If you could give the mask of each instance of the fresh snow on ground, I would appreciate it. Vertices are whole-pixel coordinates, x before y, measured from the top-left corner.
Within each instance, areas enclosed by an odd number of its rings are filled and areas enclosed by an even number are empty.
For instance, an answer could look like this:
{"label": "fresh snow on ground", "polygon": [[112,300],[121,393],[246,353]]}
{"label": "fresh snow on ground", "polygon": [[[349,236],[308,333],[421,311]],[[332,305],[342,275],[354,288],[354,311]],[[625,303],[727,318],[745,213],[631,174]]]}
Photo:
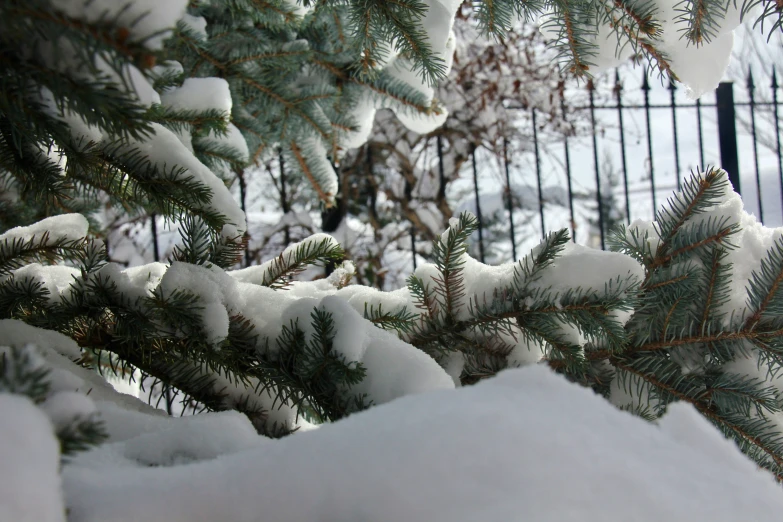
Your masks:
{"label": "fresh snow on ground", "polygon": [[192,419],[170,419],[133,436],[84,454],[63,469],[64,491],[70,522],[171,522],[258,521],[348,520],[500,521],[515,520],[600,522],[611,520],[659,522],[665,520],[710,521],[778,521],[783,510],[783,495],[771,476],[761,471],[689,406],[675,404],[657,426],[614,408],[601,398],[541,366],[505,371],[498,376],[472,387],[406,397],[315,430],[274,441],[254,437],[244,419],[226,414],[205,414]]}
{"label": "fresh snow on ground", "polygon": [[26,397],[0,393],[0,441],[0,507],[0,520],[11,522],[63,522],[65,518],[59,472],[59,445],[47,416]]}

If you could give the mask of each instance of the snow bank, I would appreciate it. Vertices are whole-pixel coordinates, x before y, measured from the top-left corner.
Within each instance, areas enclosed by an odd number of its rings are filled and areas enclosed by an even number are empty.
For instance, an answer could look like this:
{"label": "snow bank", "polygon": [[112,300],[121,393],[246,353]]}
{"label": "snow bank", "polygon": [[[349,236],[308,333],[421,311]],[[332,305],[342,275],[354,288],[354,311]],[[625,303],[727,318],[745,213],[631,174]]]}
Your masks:
{"label": "snow bank", "polygon": [[[63,470],[64,487],[70,522],[126,521],[169,522],[257,521],[259,516],[277,522],[311,520],[376,520],[481,521],[533,520],[539,522],[627,520],[640,521],[684,520],[712,522],[744,520],[778,521],[783,510],[783,494],[772,478],[740,454],[738,449],[688,406],[676,405],[658,427],[616,409],[601,398],[540,366],[507,371],[474,387],[404,398],[306,433],[297,434],[278,441],[248,441],[249,448],[217,455],[204,449],[202,461],[179,465],[174,457],[158,468],[114,461],[101,465],[87,454]],[[174,454],[178,451],[161,438],[144,451]],[[131,452],[138,442],[113,443],[113,453]],[[199,454],[198,445],[209,449],[212,441],[191,439],[186,446]]]}
{"label": "snow bank", "polygon": [[47,416],[26,397],[0,393],[0,442],[0,516],[0,520],[11,522],[65,522],[65,517],[59,473],[59,445]]}

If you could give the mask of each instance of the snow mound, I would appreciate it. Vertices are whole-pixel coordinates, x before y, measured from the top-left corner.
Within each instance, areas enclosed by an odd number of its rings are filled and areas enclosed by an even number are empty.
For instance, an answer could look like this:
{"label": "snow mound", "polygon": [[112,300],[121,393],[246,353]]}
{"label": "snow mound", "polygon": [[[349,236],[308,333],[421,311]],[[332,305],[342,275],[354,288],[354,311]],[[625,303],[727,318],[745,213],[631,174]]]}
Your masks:
{"label": "snow mound", "polygon": [[350,520],[505,521],[509,520],[562,521],[640,521],[685,520],[694,521],[779,520],[783,507],[783,495],[771,476],[760,470],[692,409],[679,404],[656,426],[615,408],[590,391],[570,383],[541,365],[507,371],[474,387],[434,392],[400,399],[318,429],[201,462],[167,467],[67,466],[64,471],[64,485],[71,522],[144,520],[148,522],[257,521],[259,516],[273,521]]}
{"label": "snow mound", "polygon": [[65,520],[59,473],[59,445],[47,416],[26,397],[0,393],[0,418],[4,419],[0,424],[0,474],[2,478],[0,489],[0,520],[18,522],[61,522]]}

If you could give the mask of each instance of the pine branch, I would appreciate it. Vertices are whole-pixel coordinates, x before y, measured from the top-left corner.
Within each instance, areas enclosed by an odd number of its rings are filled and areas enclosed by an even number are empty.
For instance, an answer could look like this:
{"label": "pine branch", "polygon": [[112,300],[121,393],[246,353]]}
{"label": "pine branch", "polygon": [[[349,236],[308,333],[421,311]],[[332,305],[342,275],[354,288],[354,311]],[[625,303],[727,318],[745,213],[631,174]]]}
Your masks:
{"label": "pine branch", "polygon": [[323,187],[322,182],[324,175],[323,173],[317,173],[308,162],[304,155],[303,151],[295,141],[289,142],[289,148],[293,155],[300,170],[306,177],[316,192],[320,200],[328,207],[332,206],[335,195],[330,192],[326,192]]}
{"label": "pine branch", "polygon": [[84,245],[84,240],[74,240],[62,237],[51,238],[50,233],[47,231],[37,236],[4,238],[0,244],[0,275],[8,275],[15,270],[33,262],[42,262],[55,263],[56,261],[77,258]]}
{"label": "pine branch", "polygon": [[462,277],[463,268],[465,261],[463,256],[467,253],[467,241],[470,236],[478,227],[478,222],[472,214],[465,212],[460,215],[457,222],[450,227],[446,238],[438,237],[433,243],[432,256],[439,273],[439,277],[434,278],[435,286],[435,294],[439,296],[447,320],[453,321],[456,308],[460,299],[464,296],[464,281]]}
{"label": "pine branch", "polygon": [[277,289],[284,289],[289,285],[292,278],[303,271],[309,266],[319,263],[323,264],[341,259],[344,255],[342,248],[329,237],[316,241],[307,240],[291,247],[270,262],[264,273],[261,285]]}

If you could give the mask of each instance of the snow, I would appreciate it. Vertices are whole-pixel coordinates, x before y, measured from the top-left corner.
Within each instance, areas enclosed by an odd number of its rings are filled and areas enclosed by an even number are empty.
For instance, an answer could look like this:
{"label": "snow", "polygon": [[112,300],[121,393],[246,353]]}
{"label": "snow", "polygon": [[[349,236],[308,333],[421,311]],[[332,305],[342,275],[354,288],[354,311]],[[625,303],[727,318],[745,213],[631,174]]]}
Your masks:
{"label": "snow", "polygon": [[220,78],[187,78],[180,87],[168,90],[161,95],[161,101],[164,106],[176,110],[202,110],[216,109],[225,113],[226,119],[230,115],[232,104],[230,89],[227,80]]}
{"label": "snow", "polygon": [[0,242],[11,242],[15,240],[28,240],[34,237],[38,242],[48,233],[48,237],[44,244],[51,245],[58,241],[76,241],[84,239],[86,237],[89,225],[85,217],[80,214],[73,213],[60,215],[49,217],[28,226],[22,226],[13,228],[0,235]]}
{"label": "snow", "polygon": [[157,165],[159,169],[169,171],[174,166],[188,169],[184,175],[207,186],[212,191],[212,200],[204,209],[210,209],[218,212],[225,216],[229,223],[244,231],[246,227],[245,215],[231,193],[217,176],[194,156],[171,131],[160,125],[152,123],[153,135],[143,141],[133,140],[125,147],[128,152],[135,150],[149,158],[153,165]]}
{"label": "snow", "polygon": [[130,3],[122,0],[52,0],[52,6],[55,10],[73,18],[80,19],[90,23],[95,23],[110,19],[119,27],[123,27],[129,31],[129,41],[142,43],[151,50],[158,50],[162,48],[163,42],[170,34],[170,30],[185,13],[187,5],[187,0],[136,0]]}
{"label": "snow", "polygon": [[18,522],[65,522],[65,516],[59,472],[59,445],[47,416],[26,397],[0,393],[0,437],[0,520]]}
{"label": "snow", "polygon": [[172,466],[203,460],[213,459],[219,456],[257,447],[267,440],[258,435],[246,416],[235,411],[215,412],[183,417],[152,417],[126,411],[111,405],[104,405],[100,414],[112,432],[109,442],[89,452],[75,455],[71,460],[72,464],[78,467],[100,468],[108,465],[129,467]]}
{"label": "snow", "polygon": [[334,349],[345,358],[346,362],[357,362],[363,360],[370,342],[370,337],[359,335],[375,327],[367,323],[346,301],[335,296],[326,296],[321,300],[320,307],[331,315],[334,321],[335,333],[333,344]]}
{"label": "snow", "polygon": [[48,380],[50,385],[50,393],[63,392],[80,392],[88,396],[98,404],[105,402],[119,405],[125,409],[153,414],[158,413],[154,408],[129,395],[119,393],[100,375],[92,370],[78,366],[72,362],[81,359],[81,349],[72,339],[60,333],[31,326],[17,320],[5,319],[0,321],[0,338],[3,346],[27,350],[49,370]]}
{"label": "snow", "polygon": [[603,291],[606,283],[619,277],[626,278],[640,282],[644,276],[644,270],[643,266],[630,257],[616,253],[594,249],[585,246],[572,243],[566,243],[563,248],[561,255],[554,260],[550,268],[543,272],[540,278],[530,285],[531,289],[549,290],[554,294],[561,294],[575,289]]}
{"label": "snow", "polygon": [[[481,520],[591,521],[620,520],[638,521],[685,520],[697,521],[778,520],[783,506],[783,496],[773,478],[742,456],[738,449],[690,407],[676,404],[657,426],[614,408],[592,392],[569,382],[542,366],[506,371],[473,387],[403,398],[320,428],[275,441],[254,441],[250,434],[236,437],[245,442],[214,442],[221,437],[196,437],[197,428],[181,432],[190,460],[180,458],[169,426],[86,453],[63,469],[64,491],[71,522],[144,520],[150,522],[255,521],[262,512],[265,519],[278,521],[325,520],[426,520],[455,522]],[[151,453],[154,468],[132,460],[135,456]],[[218,434],[217,418],[204,432]]]}
{"label": "snow", "polygon": [[40,408],[48,415],[55,429],[59,430],[66,427],[71,424],[77,419],[86,419],[91,417],[96,413],[96,408],[94,402],[84,394],[72,391],[59,391],[48,396],[44,402],[40,404]]}
{"label": "snow", "polygon": [[19,269],[15,270],[13,274],[16,281],[29,280],[39,283],[49,291],[49,302],[54,303],[60,301],[63,296],[68,294],[70,286],[74,282],[74,278],[80,276],[80,271],[72,267],[61,265],[44,266],[38,263],[31,263]]}
{"label": "snow", "polygon": [[[696,99],[717,87],[729,65],[734,39],[733,31],[740,25],[742,6],[733,1],[717,9],[727,9],[723,18],[717,13],[712,14],[717,20],[718,28],[712,37],[707,37],[697,45],[689,41],[684,32],[687,27],[687,19],[683,20],[684,13],[679,0],[654,0],[655,13],[654,17],[660,28],[660,35],[651,42],[657,50],[661,51],[667,58],[672,71],[686,88],[686,93],[690,99]],[[606,23],[600,23],[592,40],[595,45],[594,53],[587,58],[591,66],[589,72],[594,77],[607,70],[627,61],[632,57],[634,49],[624,37],[618,45],[617,33]],[[554,40],[560,35],[562,26],[552,12],[547,12],[538,19],[542,32],[547,39]],[[746,13],[751,19],[756,16],[752,13]]]}
{"label": "snow", "polygon": [[3,346],[17,347],[21,348],[28,344],[32,344],[46,348],[72,360],[78,360],[81,356],[81,350],[77,344],[70,338],[58,332],[34,327],[27,324],[21,321],[10,319],[2,319],[0,322],[0,337]]}
{"label": "snow", "polygon": [[318,233],[312,235],[301,241],[287,246],[281,254],[261,264],[245,268],[230,271],[229,275],[238,281],[260,285],[262,284],[266,275],[275,265],[281,256],[284,261],[286,266],[295,259],[295,254],[298,249],[306,250],[313,249],[320,243],[326,242],[326,248],[336,247],[340,245],[331,235],[323,233]]}
{"label": "snow", "polygon": [[205,137],[199,138],[199,142],[228,146],[239,154],[244,162],[249,160],[249,152],[247,143],[240,130],[233,124],[230,123],[227,126],[227,131],[225,135],[218,136],[212,131]]}
{"label": "snow", "polygon": [[[430,45],[434,57],[441,59],[444,63],[447,73],[451,69],[453,56],[456,45],[456,39],[452,29],[456,12],[459,7],[460,3],[455,1],[425,0],[427,10],[421,21],[422,27]],[[399,121],[409,129],[420,134],[426,134],[433,131],[445,123],[449,113],[443,108],[438,113],[426,114],[416,113],[386,102],[380,106],[394,109]],[[413,64],[407,59],[397,54],[386,67],[386,71],[394,78],[408,84],[424,94],[431,102],[435,94],[435,89],[423,80],[420,73],[414,71]]]}
{"label": "snow", "polygon": [[198,17],[185,13],[180,20],[187,28],[200,38],[205,40],[207,37],[207,30],[206,32],[207,22],[204,17]]}
{"label": "snow", "polygon": [[165,298],[171,295],[176,291],[186,291],[198,296],[199,300],[198,306],[203,308],[198,312],[202,319],[202,329],[208,342],[215,346],[228,336],[229,326],[229,313],[233,311],[228,301],[230,295],[236,295],[238,284],[224,272],[215,266],[209,267],[192,265],[187,263],[175,262],[167,269],[160,282],[160,287]]}

